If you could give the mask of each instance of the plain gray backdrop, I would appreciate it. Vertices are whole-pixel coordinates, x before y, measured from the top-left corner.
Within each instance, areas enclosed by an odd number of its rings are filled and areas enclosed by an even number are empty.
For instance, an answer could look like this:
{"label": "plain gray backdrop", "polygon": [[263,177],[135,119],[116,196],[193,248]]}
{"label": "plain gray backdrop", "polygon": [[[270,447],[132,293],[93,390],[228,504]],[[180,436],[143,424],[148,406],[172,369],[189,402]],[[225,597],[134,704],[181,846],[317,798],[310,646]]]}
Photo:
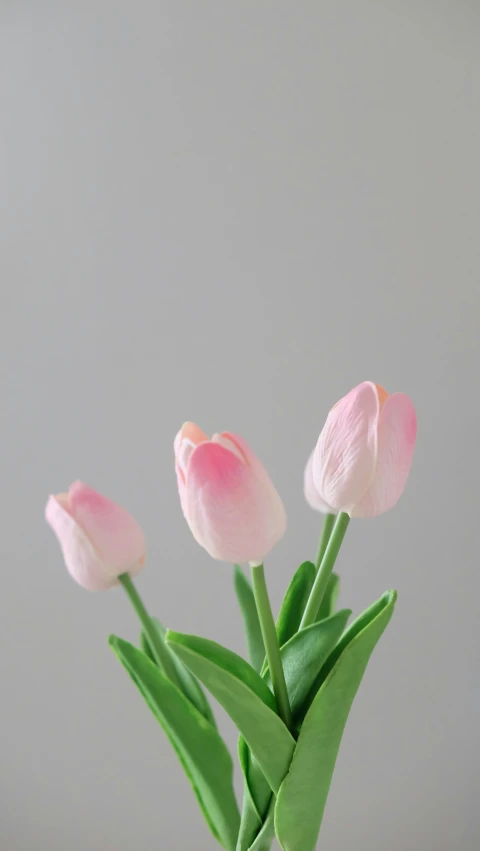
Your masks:
{"label": "plain gray backdrop", "polygon": [[[211,561],[193,540],[180,512],[172,461],[172,439],[185,418],[195,420],[208,432],[231,429],[244,435],[267,466],[288,508],[289,530],[265,565],[275,610],[295,567],[315,552],[320,519],[303,503],[302,469],[332,403],[366,378],[411,395],[418,411],[419,433],[412,475],[397,509],[378,519],[352,522],[340,559],[342,602],[358,612],[390,586],[400,592],[396,614],[372,659],[347,724],[318,847],[327,851],[470,851],[478,845],[479,573],[479,293],[480,9],[477,2],[256,2],[84,0],[80,2],[0,2],[1,11],[1,494],[1,688],[0,851],[209,851],[215,846],[170,746],[106,644],[110,631],[136,641],[136,620],[121,589],[94,596],[74,585],[64,568],[57,542],[42,518],[46,498],[79,477],[130,509],[145,526],[149,564],[137,583],[152,610],[169,626],[206,635],[244,653],[230,566]],[[218,720],[233,750],[236,736],[227,717],[218,709]]]}

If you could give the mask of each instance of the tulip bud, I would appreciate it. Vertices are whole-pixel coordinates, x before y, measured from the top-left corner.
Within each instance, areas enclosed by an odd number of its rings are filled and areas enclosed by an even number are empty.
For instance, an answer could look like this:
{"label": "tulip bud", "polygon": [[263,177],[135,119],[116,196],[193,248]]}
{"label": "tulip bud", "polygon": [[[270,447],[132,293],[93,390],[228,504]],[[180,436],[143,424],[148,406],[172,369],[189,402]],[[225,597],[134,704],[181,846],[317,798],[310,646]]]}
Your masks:
{"label": "tulip bud", "polygon": [[364,382],[352,390],[331,409],[314,451],[311,471],[312,481],[318,495],[335,513],[342,512],[358,517],[377,516],[391,509],[396,503],[404,490],[412,462],[416,436],[416,414],[412,403],[407,395],[399,393],[390,395],[381,387],[371,382]]}
{"label": "tulip bud", "polygon": [[174,444],[177,479],[183,513],[197,542],[208,551],[213,558],[236,563],[247,562],[259,564],[282,536],[286,527],[286,516],[283,504],[265,469],[242,438],[230,433],[216,434],[210,440],[194,423],[186,423],[177,435]]}
{"label": "tulip bud", "polygon": [[70,487],[68,492],[50,496],[46,508],[45,517],[59,540],[67,568],[74,580],[86,589],[94,591],[105,590],[116,584],[120,574],[128,573],[132,576],[139,572],[145,562],[145,541],[143,532],[137,522],[127,511],[77,480]]}

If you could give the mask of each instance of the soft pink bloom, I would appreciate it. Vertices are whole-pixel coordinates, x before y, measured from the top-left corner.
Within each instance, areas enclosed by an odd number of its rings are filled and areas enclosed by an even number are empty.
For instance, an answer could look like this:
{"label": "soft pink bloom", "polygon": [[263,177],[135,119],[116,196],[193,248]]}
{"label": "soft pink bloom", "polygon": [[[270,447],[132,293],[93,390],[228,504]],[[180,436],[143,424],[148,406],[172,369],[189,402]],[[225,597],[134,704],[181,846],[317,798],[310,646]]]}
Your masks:
{"label": "soft pink bloom", "polygon": [[312,481],[319,497],[336,513],[341,511],[357,517],[377,516],[391,509],[396,503],[404,490],[412,462],[416,436],[416,414],[412,403],[407,395],[399,393],[389,395],[383,388],[371,382],[362,382],[336,404],[329,414],[314,451],[312,466]]}
{"label": "soft pink bloom", "polygon": [[76,480],[70,487],[68,492],[50,496],[46,508],[45,517],[58,538],[68,570],[73,578],[86,589],[94,591],[104,590],[116,584],[119,576],[124,573],[134,575],[139,572],[145,561],[145,541],[143,532],[136,520],[124,509],[101,495],[81,482]]}
{"label": "soft pink bloom", "polygon": [[180,499],[185,517],[196,540],[216,559],[237,563],[245,562],[262,563],[266,555],[283,535],[286,527],[286,515],[282,501],[263,466],[242,438],[231,433],[215,434],[210,441],[200,428],[192,423],[186,423],[174,439],[175,463]]}

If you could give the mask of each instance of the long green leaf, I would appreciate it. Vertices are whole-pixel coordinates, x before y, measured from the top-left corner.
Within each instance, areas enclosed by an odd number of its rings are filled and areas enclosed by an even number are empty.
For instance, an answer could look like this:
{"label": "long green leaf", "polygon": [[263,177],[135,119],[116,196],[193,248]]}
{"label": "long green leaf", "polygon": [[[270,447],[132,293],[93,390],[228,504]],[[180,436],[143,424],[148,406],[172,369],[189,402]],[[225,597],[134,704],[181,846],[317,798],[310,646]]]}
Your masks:
{"label": "long green leaf", "polygon": [[307,601],[315,579],[316,573],[314,563],[307,561],[301,564],[295,573],[285,595],[282,603],[277,621],[277,633],[280,645],[281,646],[287,642],[298,630],[305,606]]}
{"label": "long green leaf", "polygon": [[227,851],[235,851],[239,825],[239,814],[233,787],[233,764],[226,746],[216,730],[153,662],[144,653],[125,641],[112,635],[109,640],[110,645],[138,688],[148,705],[167,735],[176,752],[195,793],[205,818],[214,836]]}
{"label": "long green leaf", "polygon": [[[339,640],[351,614],[351,610],[345,609],[296,633],[281,649],[281,657],[291,709],[295,720],[300,714],[305,700],[312,686],[330,654]],[[270,675],[268,671],[264,674],[266,682],[270,685]]]}
{"label": "long green leaf", "polygon": [[[241,815],[239,832],[237,840],[236,851],[248,851],[258,835],[263,825],[259,817],[249,791],[246,781],[244,781],[244,790]],[[268,793],[271,797],[272,793],[270,787],[264,777],[262,772],[262,778],[267,787]]]}
{"label": "long green leaf", "polygon": [[272,790],[259,766],[255,758],[251,753],[244,739],[240,735],[238,745],[239,760],[244,777],[244,794],[240,826],[237,843],[237,851],[249,851],[261,831],[272,801]]}
{"label": "long green leaf", "polygon": [[[176,655],[167,646],[167,650],[170,654],[183,690],[185,695],[206,719],[216,728],[216,723],[213,713],[206,696],[198,681]],[[149,657],[155,665],[156,661],[151,650],[147,637],[142,630],[140,641],[142,649]],[[160,622],[156,618],[152,618],[153,624],[157,631],[162,642],[166,645],[165,638],[166,631]]]}
{"label": "long green leaf", "polygon": [[320,608],[317,620],[321,620],[334,614],[339,593],[340,587],[340,577],[333,572],[328,582],[327,586]]}
{"label": "long green leaf", "polygon": [[295,746],[295,741],[285,725],[276,713],[274,697],[261,677],[238,655],[209,640],[169,631],[166,636],[167,642],[224,708],[235,723],[257,760],[273,791],[277,792],[287,772]]}
{"label": "long green leaf", "polygon": [[257,610],[253,592],[250,582],[238,565],[234,565],[234,587],[243,618],[249,656],[252,666],[256,671],[260,671],[265,657],[265,649]]}
{"label": "long green leaf", "polygon": [[274,822],[275,802],[274,796],[272,796],[270,806],[268,812],[261,829],[248,851],[269,851],[275,834]]}
{"label": "long green leaf", "polygon": [[388,592],[352,625],[326,664],[327,674],[305,717],[290,768],[278,795],[275,808],[275,830],[283,851],[314,851],[343,732],[351,706],[374,648],[390,620],[396,598],[396,592]]}
{"label": "long green leaf", "polygon": [[[249,663],[240,656],[222,645],[209,639],[193,635],[175,632],[167,629],[166,638],[167,644],[180,659],[184,658],[185,654],[194,654],[214,664],[217,668],[230,674],[236,679],[243,683],[259,697],[261,701],[275,711],[276,707],[274,695],[257,672],[252,667]],[[192,666],[189,659],[187,666],[192,672]]]}
{"label": "long green leaf", "polygon": [[[350,610],[344,610],[331,617],[304,630],[292,637],[281,649],[282,662],[285,673],[287,689],[294,718],[300,713],[303,702],[320,670],[341,636],[350,614]],[[248,747],[241,737],[239,743],[239,757],[246,784],[237,851],[246,851],[254,846],[257,839],[265,844],[268,830],[265,824],[265,814],[271,799],[271,790],[253,757],[249,756]],[[268,668],[263,678],[270,683]],[[273,823],[273,810],[270,817],[270,827]]]}
{"label": "long green leaf", "polygon": [[[245,782],[245,790],[240,827],[236,851],[265,851],[269,849],[274,835],[274,808],[275,798],[258,764],[249,751],[248,746],[244,743],[250,763],[249,769],[249,783]],[[254,795],[257,802],[262,800],[264,813],[260,819],[253,797]],[[241,737],[240,741],[245,742]]]}

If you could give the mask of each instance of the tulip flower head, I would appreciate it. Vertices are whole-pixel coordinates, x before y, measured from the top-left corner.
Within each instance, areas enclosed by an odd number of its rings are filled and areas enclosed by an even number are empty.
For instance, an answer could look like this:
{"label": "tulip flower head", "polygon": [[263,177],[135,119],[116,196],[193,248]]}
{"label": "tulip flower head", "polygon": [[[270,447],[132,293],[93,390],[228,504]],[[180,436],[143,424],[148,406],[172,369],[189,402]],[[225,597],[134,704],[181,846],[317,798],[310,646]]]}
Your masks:
{"label": "tulip flower head", "polygon": [[356,517],[373,517],[390,510],[396,503],[404,490],[412,462],[416,436],[416,414],[410,398],[401,392],[390,395],[380,386],[368,381],[357,386],[331,409],[305,472],[305,493],[308,501],[315,508],[315,498],[327,506],[325,510],[335,513],[343,512]]}
{"label": "tulip flower head", "polygon": [[46,507],[45,518],[58,538],[68,570],[73,578],[84,588],[94,591],[105,590],[116,584],[121,574],[128,573],[132,576],[139,572],[145,562],[145,541],[143,532],[136,520],[125,510],[81,482],[76,480],[70,487],[68,492],[50,496]]}
{"label": "tulip flower head", "polygon": [[262,464],[241,437],[230,433],[215,434],[211,439],[195,424],[187,422],[176,436],[174,445],[176,474],[183,513],[197,542],[215,559],[238,563],[247,562],[259,564],[282,536],[286,527],[286,515],[282,501]]}

